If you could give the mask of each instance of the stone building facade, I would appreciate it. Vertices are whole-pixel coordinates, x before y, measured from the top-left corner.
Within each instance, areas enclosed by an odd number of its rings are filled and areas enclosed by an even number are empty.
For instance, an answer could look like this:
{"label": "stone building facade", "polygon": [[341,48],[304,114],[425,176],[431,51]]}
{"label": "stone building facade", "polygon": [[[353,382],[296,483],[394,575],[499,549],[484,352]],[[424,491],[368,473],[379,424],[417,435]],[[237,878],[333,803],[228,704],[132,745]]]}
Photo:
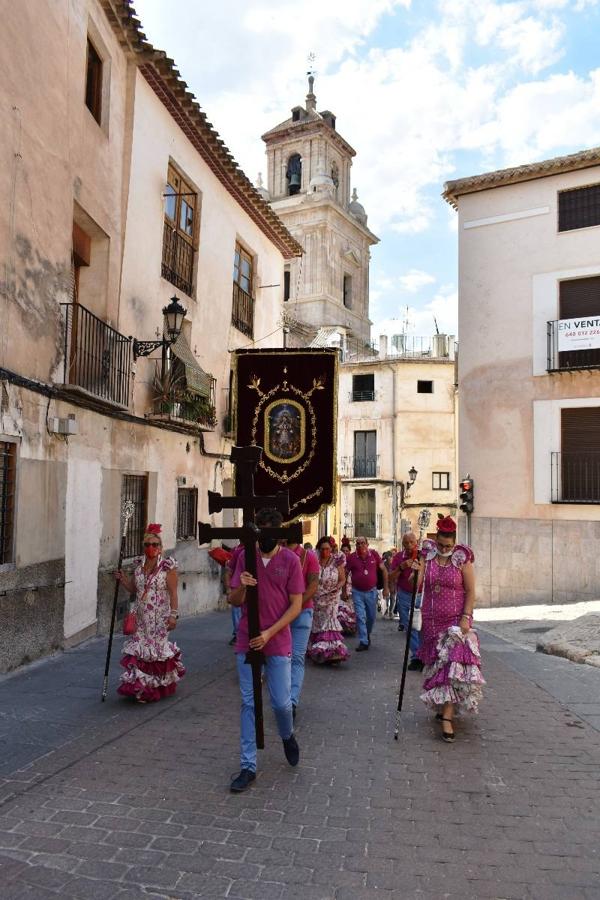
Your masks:
{"label": "stone building facade", "polygon": [[[106,630],[114,585],[112,574],[119,553],[123,499],[132,499],[135,511],[125,549],[128,559],[138,552],[145,522],[162,521],[165,546],[180,562],[180,605],[183,615],[213,607],[220,596],[218,570],[194,540],[196,520],[208,518],[206,489],[228,492],[231,488],[230,351],[272,331],[282,310],[282,291],[259,291],[262,284],[283,284],[283,266],[302,250],[238,167],[166,55],[148,44],[127,0],[77,0],[55,8],[28,2],[11,6],[4,18],[0,44],[5,74],[0,89],[4,157],[0,177],[0,387],[0,672]],[[166,309],[174,296],[185,312],[177,342],[164,342]]]}
{"label": "stone building facade", "polygon": [[351,166],[355,151],[336,129],[336,116],[329,111],[317,112],[312,75],[305,105],[293,107],[289,118],[263,135],[267,150],[267,187],[259,186],[262,194],[303,248],[303,255],[286,264],[284,289],[285,311],[292,328],[287,346],[307,346],[321,329],[338,328],[352,340],[364,344],[370,340],[369,297],[369,275],[370,249],[379,239],[367,228],[367,215],[351,186]]}
{"label": "stone building facade", "polygon": [[489,606],[576,601],[597,598],[600,567],[595,549],[600,532],[600,353],[598,337],[600,322],[600,148],[564,157],[449,182],[444,195],[459,213],[459,384],[460,402],[459,457],[461,472],[473,476],[475,488],[472,541],[477,560],[480,602]]}

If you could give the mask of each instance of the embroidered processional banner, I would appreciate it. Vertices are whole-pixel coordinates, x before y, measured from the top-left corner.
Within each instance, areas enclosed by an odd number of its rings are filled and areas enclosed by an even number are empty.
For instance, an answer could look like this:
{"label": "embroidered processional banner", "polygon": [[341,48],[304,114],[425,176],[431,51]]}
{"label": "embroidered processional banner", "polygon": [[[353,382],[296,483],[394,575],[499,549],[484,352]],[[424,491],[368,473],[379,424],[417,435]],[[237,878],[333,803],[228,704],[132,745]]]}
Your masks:
{"label": "embroidered processional banner", "polygon": [[238,446],[257,445],[263,448],[263,455],[255,476],[255,494],[260,495],[272,494],[285,489],[289,490],[291,518],[316,514],[324,506],[335,502],[337,413],[337,351],[319,349],[275,350],[239,350],[235,352],[235,378],[236,442]]}

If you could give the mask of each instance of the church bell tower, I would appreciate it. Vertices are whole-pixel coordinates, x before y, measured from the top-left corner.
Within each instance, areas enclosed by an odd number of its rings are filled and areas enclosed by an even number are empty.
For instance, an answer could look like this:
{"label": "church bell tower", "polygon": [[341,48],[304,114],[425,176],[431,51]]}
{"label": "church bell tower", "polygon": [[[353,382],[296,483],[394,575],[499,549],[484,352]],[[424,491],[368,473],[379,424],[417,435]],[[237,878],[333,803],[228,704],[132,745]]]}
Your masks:
{"label": "church bell tower", "polygon": [[328,336],[337,333],[359,344],[370,341],[369,296],[369,273],[370,247],[379,240],[368,228],[366,211],[358,201],[356,190],[351,192],[351,166],[355,151],[336,129],[336,116],[328,110],[318,112],[314,87],[314,76],[309,74],[309,88],[304,106],[294,106],[290,117],[261,136],[267,147],[268,171],[267,189],[259,178],[258,188],[288,229],[304,248],[304,255],[285,265],[284,304],[293,323],[288,346],[304,347],[313,342],[325,343]]}

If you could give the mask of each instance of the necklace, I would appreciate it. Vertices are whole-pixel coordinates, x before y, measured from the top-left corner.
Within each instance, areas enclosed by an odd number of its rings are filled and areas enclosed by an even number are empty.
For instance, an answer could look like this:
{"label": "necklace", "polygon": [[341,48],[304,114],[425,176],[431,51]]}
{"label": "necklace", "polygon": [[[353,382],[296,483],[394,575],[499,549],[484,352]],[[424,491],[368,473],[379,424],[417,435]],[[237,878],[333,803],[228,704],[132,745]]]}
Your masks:
{"label": "necklace", "polygon": [[[442,590],[441,573],[436,575],[433,585],[433,590],[435,594],[440,594]],[[439,557],[436,557],[436,569],[443,569],[447,568],[449,564],[448,562],[440,563],[439,561]]]}

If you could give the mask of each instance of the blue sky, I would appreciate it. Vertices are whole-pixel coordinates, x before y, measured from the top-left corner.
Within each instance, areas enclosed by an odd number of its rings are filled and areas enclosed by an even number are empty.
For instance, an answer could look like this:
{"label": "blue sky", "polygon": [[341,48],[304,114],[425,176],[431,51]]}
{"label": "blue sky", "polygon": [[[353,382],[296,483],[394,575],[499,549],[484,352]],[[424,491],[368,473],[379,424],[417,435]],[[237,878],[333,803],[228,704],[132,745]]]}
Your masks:
{"label": "blue sky", "polygon": [[222,0],[218,5],[191,0],[136,0],[135,5],[148,39],[175,59],[184,79],[250,179],[266,168],[261,134],[288,116],[291,107],[304,101],[308,52],[315,52],[317,105],[336,112],[338,130],[358,150],[351,177],[381,242],[373,251],[371,275],[371,315],[374,335],[400,331],[408,309],[409,331],[420,336],[434,332],[434,314],[441,330],[456,333],[457,270],[455,213],[440,198],[444,180],[571,152],[600,144],[600,0],[245,0]]}

